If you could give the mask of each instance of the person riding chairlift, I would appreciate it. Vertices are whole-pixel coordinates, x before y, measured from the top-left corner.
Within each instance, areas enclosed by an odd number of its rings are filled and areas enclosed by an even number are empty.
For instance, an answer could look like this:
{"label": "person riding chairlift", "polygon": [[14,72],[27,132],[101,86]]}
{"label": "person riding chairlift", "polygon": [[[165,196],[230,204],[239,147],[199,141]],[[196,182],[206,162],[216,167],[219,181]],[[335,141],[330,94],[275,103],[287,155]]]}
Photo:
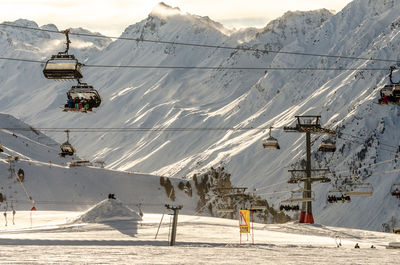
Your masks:
{"label": "person riding chairlift", "polygon": [[392,195],[395,196],[396,196],[397,199],[400,199],[400,192],[398,188],[397,188],[393,191]]}
{"label": "person riding chairlift", "polygon": [[378,101],[379,104],[388,104],[389,103],[389,99],[386,95],[382,95],[382,96]]}
{"label": "person riding chairlift", "polygon": [[69,97],[67,102],[68,108],[74,108],[74,99],[73,101],[72,97]]}

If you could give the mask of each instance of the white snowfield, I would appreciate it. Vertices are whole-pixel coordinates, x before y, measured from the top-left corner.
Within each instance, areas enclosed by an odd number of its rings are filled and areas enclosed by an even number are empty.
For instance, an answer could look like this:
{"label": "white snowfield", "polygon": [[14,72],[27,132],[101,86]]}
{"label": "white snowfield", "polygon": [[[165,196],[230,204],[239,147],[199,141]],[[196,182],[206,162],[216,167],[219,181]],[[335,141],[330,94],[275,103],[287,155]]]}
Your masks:
{"label": "white snowfield", "polygon": [[[144,214],[143,220],[118,219],[118,211],[111,207],[103,211],[97,211],[99,220],[105,215],[117,214],[114,220],[84,223],[77,220],[89,212],[47,211],[32,211],[32,227],[29,211],[16,212],[14,226],[8,215],[8,226],[4,226],[4,218],[0,225],[0,264],[244,264],[398,264],[398,249],[385,249],[389,242],[400,241],[400,236],[387,233],[324,226],[291,223],[279,225],[254,224],[254,246],[251,240],[252,235],[242,234],[242,244],[239,244],[239,232],[238,221],[217,218],[183,215],[179,215],[178,222],[176,246],[169,246],[168,239],[170,228],[170,216],[165,214],[157,238],[155,238],[162,214]],[[356,242],[360,244],[360,249],[354,249]],[[336,246],[340,241],[341,247]]]}

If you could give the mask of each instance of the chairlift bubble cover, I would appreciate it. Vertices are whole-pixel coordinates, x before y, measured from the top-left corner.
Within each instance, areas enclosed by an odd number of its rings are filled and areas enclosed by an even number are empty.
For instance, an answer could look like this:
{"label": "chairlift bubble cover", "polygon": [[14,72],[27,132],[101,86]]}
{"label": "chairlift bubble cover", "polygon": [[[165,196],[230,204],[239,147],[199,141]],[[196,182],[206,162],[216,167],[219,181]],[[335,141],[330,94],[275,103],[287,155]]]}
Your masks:
{"label": "chairlift bubble cover", "polygon": [[100,106],[102,100],[100,95],[97,90],[94,89],[93,86],[85,84],[80,84],[76,86],[72,86],[72,87],[67,93],[68,100],[70,98],[74,99],[75,98],[79,98],[80,100],[84,99],[88,101],[92,99],[92,102],[91,107],[96,108]]}
{"label": "chairlift bubble cover", "polygon": [[53,55],[46,63],[45,67],[43,71],[44,76],[48,79],[79,79],[83,77],[81,70],[81,64],[75,58],[73,55]]}

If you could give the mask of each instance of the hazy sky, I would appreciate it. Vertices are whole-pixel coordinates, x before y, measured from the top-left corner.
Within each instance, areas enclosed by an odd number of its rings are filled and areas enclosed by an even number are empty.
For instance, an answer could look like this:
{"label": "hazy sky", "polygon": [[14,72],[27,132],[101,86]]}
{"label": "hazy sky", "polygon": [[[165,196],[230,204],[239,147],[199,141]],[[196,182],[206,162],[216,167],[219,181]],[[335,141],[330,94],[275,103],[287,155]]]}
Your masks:
{"label": "hazy sky", "polygon": [[[51,23],[56,24],[59,29],[74,27],[81,27],[111,36],[119,36],[127,26],[146,18],[153,8],[161,0],[0,0],[0,21],[13,21],[20,18],[32,20],[41,25]],[[236,27],[236,28],[253,26],[258,27],[263,27],[271,20],[277,18],[287,11],[303,10],[302,11],[324,8],[331,10],[339,11],[352,0],[164,0],[165,3],[173,7],[179,7],[182,11],[202,16],[208,16],[212,19],[221,23],[229,28]]]}

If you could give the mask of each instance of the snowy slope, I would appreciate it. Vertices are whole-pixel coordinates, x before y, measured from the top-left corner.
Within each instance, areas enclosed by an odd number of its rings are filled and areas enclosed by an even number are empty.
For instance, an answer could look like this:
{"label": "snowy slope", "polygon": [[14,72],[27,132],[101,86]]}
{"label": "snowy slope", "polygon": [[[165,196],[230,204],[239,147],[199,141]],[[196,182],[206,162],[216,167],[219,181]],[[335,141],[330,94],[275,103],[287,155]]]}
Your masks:
{"label": "snowy slope", "polygon": [[[399,181],[396,156],[399,137],[396,126],[399,122],[397,106],[376,106],[379,87],[387,82],[387,71],[258,71],[232,71],[121,69],[84,68],[85,81],[97,87],[104,100],[101,107],[94,113],[86,115],[59,112],[71,82],[60,83],[47,80],[41,75],[41,64],[0,61],[0,111],[12,114],[36,127],[149,127],[160,126],[168,128],[265,127],[272,125],[278,129],[273,132],[279,139],[282,149],[274,153],[263,150],[261,143],[267,132],[255,130],[245,131],[155,131],[120,133],[79,133],[71,135],[71,142],[78,150],[78,155],[92,159],[103,159],[109,169],[130,170],[175,177],[188,177],[223,162],[235,185],[260,188],[275,205],[290,194],[273,192],[294,189],[285,182],[289,176],[287,170],[304,158],[304,136],[283,133],[282,127],[293,123],[295,115],[308,114],[322,115],[323,126],[340,129],[341,137],[337,139],[338,152],[333,155],[314,154],[315,166],[326,167],[345,175],[358,168],[366,180],[375,185],[374,197],[354,199],[354,203],[334,206],[325,203],[329,184],[315,186],[317,198],[314,208],[316,221],[323,224],[380,229],[380,225],[394,217],[399,218],[398,201],[388,195],[391,184]],[[305,12],[289,12],[264,28],[232,32],[208,18],[185,13],[162,4],[157,5],[148,18],[127,28],[121,36],[126,37],[229,46],[238,46],[298,52],[396,60],[399,52],[399,22],[400,0],[355,0],[334,16],[325,10]],[[268,67],[379,68],[388,69],[391,63],[289,55],[285,54],[237,51],[120,40],[93,44],[90,49],[78,45],[79,41],[72,39],[73,52],[88,64],[126,65]],[[62,35],[48,34],[0,27],[0,55],[44,60],[62,48]],[[60,142],[64,141],[64,134],[48,133]],[[313,151],[322,139],[316,136]],[[35,27],[34,22],[17,21],[31,26]],[[281,183],[267,190],[261,187]],[[96,42],[98,38],[88,39],[84,42]]]}
{"label": "snowy slope", "polygon": [[[164,203],[173,203],[185,205],[184,211],[191,213],[195,212],[198,198],[195,192],[190,197],[183,191],[175,189],[175,201],[167,198],[171,197],[160,184],[160,177],[155,175],[109,170],[93,166],[70,167],[68,163],[81,160],[75,156],[62,158],[58,155],[60,151],[59,144],[47,136],[9,115],[0,114],[0,128],[10,128],[10,130],[4,129],[0,130],[0,137],[4,152],[0,153],[0,170],[2,174],[0,181],[0,191],[5,201],[1,202],[1,207],[10,210],[14,208],[18,210],[24,210],[32,208],[32,202],[28,199],[31,197],[36,208],[40,210],[54,209],[59,210],[87,209],[92,205],[107,198],[109,193],[114,193],[118,199],[123,201],[133,209],[151,212],[161,212],[165,210]],[[18,182],[15,174],[20,169],[24,170],[24,178],[22,184]],[[172,185],[177,186],[180,180],[171,178]],[[17,160],[8,161],[10,156],[17,157]]]}

